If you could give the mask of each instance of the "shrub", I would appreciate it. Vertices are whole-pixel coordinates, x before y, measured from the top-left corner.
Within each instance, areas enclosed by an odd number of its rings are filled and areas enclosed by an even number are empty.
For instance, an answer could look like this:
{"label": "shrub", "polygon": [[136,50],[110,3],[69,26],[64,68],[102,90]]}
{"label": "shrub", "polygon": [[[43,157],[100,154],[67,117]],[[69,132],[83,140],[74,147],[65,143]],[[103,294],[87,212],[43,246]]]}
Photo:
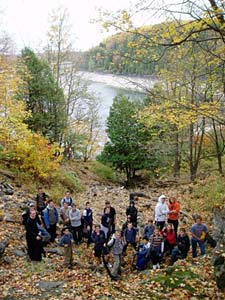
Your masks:
{"label": "shrub", "polygon": [[101,178],[106,181],[114,182],[118,182],[119,180],[119,179],[116,173],[113,169],[108,166],[102,164],[102,163],[96,161],[92,163],[91,167],[91,171],[93,172]]}

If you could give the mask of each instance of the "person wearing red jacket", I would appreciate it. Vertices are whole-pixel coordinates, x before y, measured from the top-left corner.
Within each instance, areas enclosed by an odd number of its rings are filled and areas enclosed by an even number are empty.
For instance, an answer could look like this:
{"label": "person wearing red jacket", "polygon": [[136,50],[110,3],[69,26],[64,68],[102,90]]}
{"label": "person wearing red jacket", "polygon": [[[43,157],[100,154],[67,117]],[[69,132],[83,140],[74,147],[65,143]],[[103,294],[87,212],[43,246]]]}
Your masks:
{"label": "person wearing red jacket", "polygon": [[169,212],[168,214],[168,218],[167,222],[173,224],[174,230],[177,237],[177,232],[179,223],[178,219],[180,210],[180,205],[177,201],[176,197],[170,197],[168,205]]}
{"label": "person wearing red jacket", "polygon": [[166,227],[165,226],[161,232],[161,233],[164,238],[165,242],[165,246],[164,251],[165,252],[169,251],[170,255],[173,249],[176,245],[176,235],[172,224],[168,223]]}

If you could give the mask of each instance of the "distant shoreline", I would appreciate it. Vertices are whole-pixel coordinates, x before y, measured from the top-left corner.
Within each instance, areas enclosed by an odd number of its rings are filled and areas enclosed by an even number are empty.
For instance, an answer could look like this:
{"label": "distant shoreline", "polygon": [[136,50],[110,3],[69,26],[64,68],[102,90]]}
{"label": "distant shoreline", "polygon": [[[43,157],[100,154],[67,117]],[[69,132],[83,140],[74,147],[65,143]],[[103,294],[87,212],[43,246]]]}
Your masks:
{"label": "distant shoreline", "polygon": [[109,86],[126,90],[131,90],[142,93],[146,93],[149,89],[153,87],[156,82],[158,82],[158,80],[154,77],[142,77],[136,76],[120,75],[112,74],[108,73],[96,72],[79,71],[77,76],[79,76],[85,80],[95,82],[103,83]]}

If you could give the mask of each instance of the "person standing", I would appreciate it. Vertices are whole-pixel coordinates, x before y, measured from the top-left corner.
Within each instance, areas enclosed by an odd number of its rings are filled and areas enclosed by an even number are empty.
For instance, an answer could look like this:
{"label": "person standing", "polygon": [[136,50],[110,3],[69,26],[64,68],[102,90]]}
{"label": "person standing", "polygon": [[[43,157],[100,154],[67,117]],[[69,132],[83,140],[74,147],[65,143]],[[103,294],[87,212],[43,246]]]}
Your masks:
{"label": "person standing", "polygon": [[137,227],[137,219],[138,211],[136,207],[135,208],[135,204],[134,201],[131,201],[129,206],[127,207],[126,212],[126,216],[130,215],[128,216],[132,217],[130,218],[132,223],[134,227]]}
{"label": "person standing", "polygon": [[44,252],[42,244],[42,239],[41,234],[39,230],[37,221],[36,216],[37,218],[37,213],[35,210],[31,210],[28,218],[25,225],[26,231],[26,236],[28,251],[28,255],[31,261],[41,261],[42,259],[42,255]]}
{"label": "person standing", "polygon": [[91,208],[90,207],[90,202],[86,202],[86,206],[83,212],[83,217],[82,215],[83,223],[83,232],[85,236],[86,234],[87,240],[87,246],[89,246],[91,242],[91,236],[93,224],[93,212]]}
{"label": "person standing", "polygon": [[112,237],[110,241],[108,242],[107,246],[111,248],[113,255],[114,261],[112,271],[112,276],[115,278],[113,279],[118,279],[118,277],[121,273],[122,254],[123,253],[124,243],[123,239],[121,236],[121,231],[118,230]]}
{"label": "person standing", "polygon": [[64,194],[66,195],[62,198],[61,203],[61,207],[63,207],[63,205],[65,202],[69,205],[67,206],[72,206],[73,201],[69,191],[68,191]]}
{"label": "person standing", "polygon": [[38,187],[37,194],[35,198],[36,203],[37,207],[37,211],[42,215],[43,210],[46,208],[47,204],[48,197],[46,193],[44,191],[42,187]]}
{"label": "person standing", "polygon": [[45,227],[51,236],[50,242],[54,242],[56,237],[56,227],[59,220],[59,215],[54,203],[53,200],[49,200],[47,207],[43,210],[43,218],[45,226]]}
{"label": "person standing", "polygon": [[[22,215],[22,224],[26,226],[28,218],[30,217],[30,212],[33,210],[37,212],[37,208],[36,203],[32,202],[29,205],[29,206],[26,210]],[[40,225],[41,225],[41,221],[38,214],[36,214],[36,222]]]}
{"label": "person standing", "polygon": [[64,247],[64,265],[69,268],[73,267],[72,266],[73,258],[72,247],[73,237],[71,233],[70,232],[68,227],[64,227],[62,230],[62,236],[59,242],[59,246]]}
{"label": "person standing", "polygon": [[169,211],[168,214],[168,218],[167,222],[173,224],[174,230],[177,237],[177,232],[179,223],[178,220],[180,209],[180,205],[177,201],[176,197],[170,197],[169,200],[168,207]]}
{"label": "person standing", "polygon": [[155,228],[155,226],[153,224],[153,219],[149,219],[148,222],[148,223],[145,227],[144,229],[143,238],[145,238],[149,240],[149,238],[153,235]]}
{"label": "person standing", "polygon": [[63,226],[70,226],[69,213],[69,212],[71,208],[72,207],[69,207],[67,202],[64,202],[63,205],[64,206],[60,208],[60,216],[63,223]]}
{"label": "person standing", "polygon": [[160,263],[160,258],[163,253],[164,250],[164,246],[163,237],[160,232],[159,228],[155,228],[154,234],[150,237],[150,251],[149,253],[151,261],[152,259],[153,269],[155,270],[160,268],[159,261]]}
{"label": "person standing", "polygon": [[160,228],[160,231],[164,228],[167,215],[169,211],[167,204],[165,203],[166,199],[166,197],[165,195],[161,195],[158,199],[158,202],[155,208],[155,222],[156,226]]}
{"label": "person standing", "polygon": [[137,245],[136,241],[136,237],[138,230],[137,228],[134,228],[132,223],[129,223],[128,226],[128,228],[124,230],[123,235],[125,242],[124,248],[123,250],[125,254],[126,252],[126,250],[129,244],[133,246],[134,250],[136,250],[136,245]]}
{"label": "person standing", "polygon": [[106,201],[105,204],[104,213],[106,209],[109,208],[109,215],[110,219],[109,230],[109,234],[111,234],[115,233],[116,216],[116,212],[115,208],[111,206],[110,201]]}
{"label": "person standing", "polygon": [[102,264],[102,257],[104,248],[104,244],[106,241],[106,237],[104,233],[105,232],[101,230],[99,225],[96,225],[94,230],[93,231],[91,235],[92,242],[94,243],[94,248],[93,252],[94,256],[98,259],[98,262],[100,266],[104,266]]}
{"label": "person standing", "polygon": [[108,206],[105,210],[104,208],[104,212],[101,218],[101,229],[104,233],[107,240],[108,239],[110,235],[110,227],[112,219],[110,217],[110,209]]}
{"label": "person standing", "polygon": [[79,208],[78,210],[76,206],[73,202],[71,210],[69,212],[69,218],[70,220],[73,237],[75,244],[78,245],[81,243],[82,237],[82,231],[81,218],[81,214]]}
{"label": "person standing", "polygon": [[208,231],[208,229],[206,225],[204,224],[202,224],[202,218],[201,216],[197,216],[196,218],[196,222],[191,228],[191,233],[192,237],[191,238],[192,252],[192,256],[193,258],[197,257],[197,245],[199,245],[200,249],[200,254],[203,255],[205,254],[206,240],[206,235]]}

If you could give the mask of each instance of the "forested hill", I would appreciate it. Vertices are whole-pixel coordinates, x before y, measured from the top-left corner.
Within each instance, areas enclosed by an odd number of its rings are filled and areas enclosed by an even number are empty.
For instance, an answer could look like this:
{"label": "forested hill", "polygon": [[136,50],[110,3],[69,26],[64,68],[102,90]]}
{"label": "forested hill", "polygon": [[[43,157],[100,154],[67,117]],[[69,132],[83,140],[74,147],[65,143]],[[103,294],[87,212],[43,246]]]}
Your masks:
{"label": "forested hill", "polygon": [[133,29],[131,32],[121,32],[111,36],[100,43],[99,46],[91,48],[89,51],[83,53],[83,63],[82,67],[86,70],[93,71],[102,71],[111,73],[122,74],[149,75],[155,74],[156,71],[164,67],[167,60],[166,56],[163,55],[165,49],[159,45],[152,47],[152,44],[158,36],[159,34],[167,32],[169,37],[170,26],[174,27],[174,24],[165,22],[157,25],[147,25],[138,29],[136,33]]}
{"label": "forested hill", "polygon": [[83,68],[92,71],[105,71],[118,74],[130,74],[145,75],[154,74],[155,69],[158,65],[163,66],[164,60],[154,63],[156,56],[161,55],[161,50],[159,46],[157,49],[148,48],[148,41],[144,36],[154,38],[157,34],[157,32],[163,30],[167,25],[166,23],[157,25],[142,27],[139,31],[143,35],[126,32],[116,34],[106,39],[99,44],[99,46],[95,47],[84,53],[84,61]]}

